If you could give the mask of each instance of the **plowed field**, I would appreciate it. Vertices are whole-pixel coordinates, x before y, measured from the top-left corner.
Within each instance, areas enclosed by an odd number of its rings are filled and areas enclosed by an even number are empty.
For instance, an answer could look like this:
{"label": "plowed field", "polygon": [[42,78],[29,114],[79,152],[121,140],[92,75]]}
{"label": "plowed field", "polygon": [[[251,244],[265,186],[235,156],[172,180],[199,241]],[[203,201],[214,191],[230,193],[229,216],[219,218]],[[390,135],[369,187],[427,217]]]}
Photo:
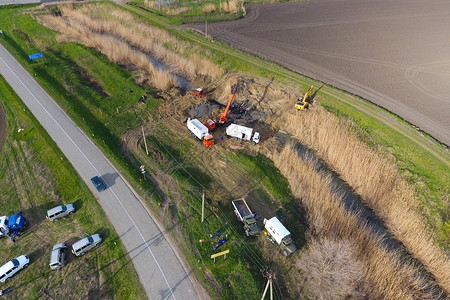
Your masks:
{"label": "plowed field", "polygon": [[[355,0],[333,1],[320,0],[303,2],[251,6],[245,18],[237,21],[208,24],[208,33],[215,38],[304,74],[349,91],[365,98],[397,114],[446,144],[450,145],[450,42],[448,31],[450,27],[450,3],[446,0],[404,0],[392,1],[384,0],[362,1]],[[195,25],[196,29],[204,30],[204,24]]]}

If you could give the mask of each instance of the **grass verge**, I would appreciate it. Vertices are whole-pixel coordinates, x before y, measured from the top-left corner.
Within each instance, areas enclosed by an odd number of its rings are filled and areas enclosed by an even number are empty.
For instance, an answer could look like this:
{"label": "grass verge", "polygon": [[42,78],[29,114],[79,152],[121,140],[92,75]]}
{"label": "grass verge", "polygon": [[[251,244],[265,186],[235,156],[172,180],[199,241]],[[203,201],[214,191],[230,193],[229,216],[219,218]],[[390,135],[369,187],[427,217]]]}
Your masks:
{"label": "grass verge", "polygon": [[[0,258],[3,263],[22,254],[28,254],[31,265],[1,288],[11,287],[11,297],[18,299],[38,298],[40,289],[45,289],[51,296],[75,299],[92,297],[97,298],[144,299],[145,295],[140,285],[136,285],[138,278],[117,235],[96,200],[52,140],[1,76],[0,78],[0,99],[5,109],[7,122],[6,141],[1,150],[0,160],[2,167],[0,173],[0,184],[2,188],[0,199],[3,216],[15,213],[18,209],[22,211],[27,221],[27,227],[22,236],[13,243],[4,237],[1,242],[5,244],[0,251]],[[51,250],[54,244],[64,242],[70,245],[86,234],[100,233],[103,238],[102,244],[91,252],[80,258],[69,255],[68,262],[61,270],[51,271],[48,265]],[[47,209],[66,203],[75,203],[76,213],[55,223],[45,219]],[[18,127],[25,128],[23,135],[17,132]]]}

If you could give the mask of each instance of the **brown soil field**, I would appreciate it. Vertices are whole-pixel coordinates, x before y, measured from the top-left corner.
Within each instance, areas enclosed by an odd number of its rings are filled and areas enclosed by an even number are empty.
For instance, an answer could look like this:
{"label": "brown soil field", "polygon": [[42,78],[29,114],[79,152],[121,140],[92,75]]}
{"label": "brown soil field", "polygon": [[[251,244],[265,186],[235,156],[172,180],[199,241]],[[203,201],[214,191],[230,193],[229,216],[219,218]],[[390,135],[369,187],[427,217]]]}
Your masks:
{"label": "brown soil field", "polygon": [[[431,135],[445,144],[450,145],[450,87],[448,83],[450,79],[450,39],[447,31],[450,26],[450,3],[445,0],[434,0],[430,1],[412,0],[389,1],[385,0],[361,1],[356,0],[334,1],[319,0],[291,3],[258,5],[249,7],[247,17],[238,21],[208,24],[208,34],[215,39],[225,42],[301,73],[363,97],[393,112]],[[204,30],[204,24],[192,25],[199,30]]]}

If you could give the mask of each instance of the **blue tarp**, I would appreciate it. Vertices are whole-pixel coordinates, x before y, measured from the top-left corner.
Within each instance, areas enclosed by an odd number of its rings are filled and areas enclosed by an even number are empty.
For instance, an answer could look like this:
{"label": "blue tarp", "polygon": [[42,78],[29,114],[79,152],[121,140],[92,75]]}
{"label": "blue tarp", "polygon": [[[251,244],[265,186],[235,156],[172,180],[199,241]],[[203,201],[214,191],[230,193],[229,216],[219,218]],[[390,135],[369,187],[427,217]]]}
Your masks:
{"label": "blue tarp", "polygon": [[36,58],[42,57],[44,55],[41,53],[37,53],[35,54],[29,55],[30,60],[32,60]]}

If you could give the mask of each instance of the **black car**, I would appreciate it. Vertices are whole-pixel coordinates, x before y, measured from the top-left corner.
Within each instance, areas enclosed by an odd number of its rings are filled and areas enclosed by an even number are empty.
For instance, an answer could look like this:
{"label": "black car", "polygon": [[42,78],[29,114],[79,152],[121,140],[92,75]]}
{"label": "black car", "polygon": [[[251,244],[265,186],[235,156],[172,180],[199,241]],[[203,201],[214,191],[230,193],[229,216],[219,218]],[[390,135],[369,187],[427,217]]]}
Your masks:
{"label": "black car", "polygon": [[97,176],[96,176],[92,178],[91,179],[91,180],[94,185],[99,192],[105,190],[106,188],[106,187],[101,178]]}

